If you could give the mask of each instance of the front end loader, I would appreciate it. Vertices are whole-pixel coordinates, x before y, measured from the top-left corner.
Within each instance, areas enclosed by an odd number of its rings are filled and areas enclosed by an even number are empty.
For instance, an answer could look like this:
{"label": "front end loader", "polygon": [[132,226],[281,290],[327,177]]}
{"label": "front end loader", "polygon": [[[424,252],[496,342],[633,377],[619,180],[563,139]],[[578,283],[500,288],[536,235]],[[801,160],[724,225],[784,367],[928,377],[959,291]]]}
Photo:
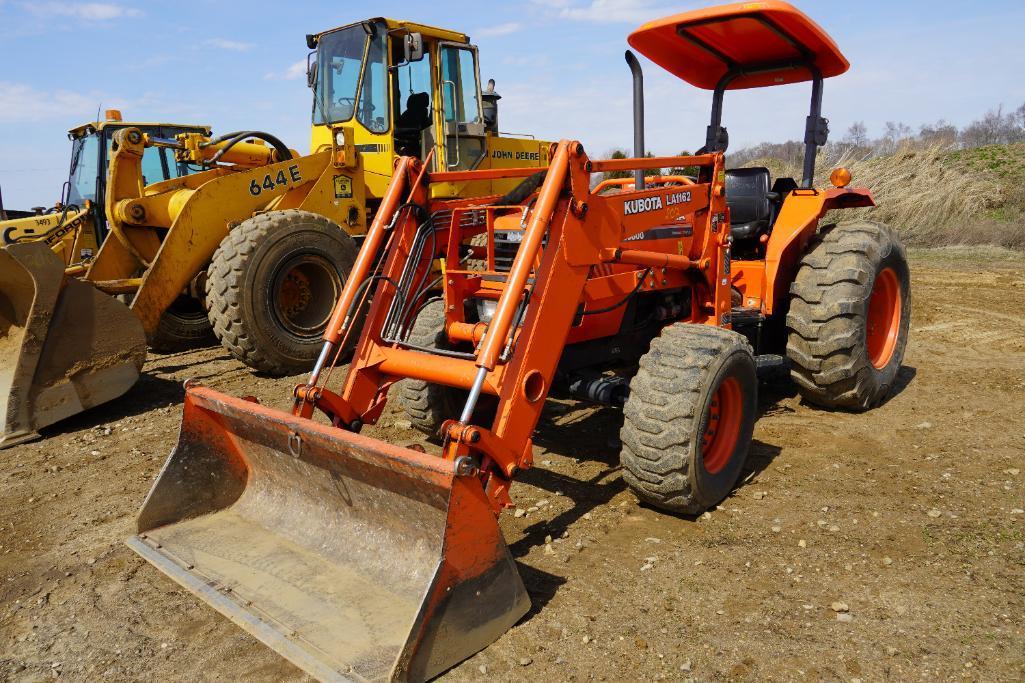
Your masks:
{"label": "front end loader", "polygon": [[[180,124],[124,122],[118,110],[107,110],[104,120],[82,124],[67,132],[72,144],[70,170],[61,201],[50,209],[11,213],[0,224],[0,358],[0,449],[37,437],[36,429],[119,397],[136,383],[146,355],[146,337],[138,320],[120,303],[93,286],[75,278],[85,275],[110,231],[104,204],[107,187],[107,167],[112,164],[114,136],[127,128],[147,135],[168,137],[188,133],[209,136],[208,126]],[[189,174],[190,168],[163,149],[146,149],[140,166],[141,183],[157,183]],[[165,313],[163,324],[195,324],[172,309]]]}
{"label": "front end loader", "polygon": [[[789,356],[819,363],[807,377],[801,364],[794,373],[809,400],[858,409],[883,401],[906,345],[909,294],[902,249],[890,229],[874,224],[818,225],[826,210],[873,204],[870,192],[841,181],[826,189],[814,187],[814,152],[821,137],[810,137],[806,179],[775,197],[761,173],[733,174],[725,168],[725,131],[713,124],[705,150],[687,157],[591,160],[580,142],[564,140],[552,148],[548,167],[440,172],[414,157],[400,159],[325,330],[321,354],[307,381],[295,387],[291,412],[278,411],[189,383],[178,443],[144,502],[130,546],[164,573],[320,680],[424,680],[437,675],[494,641],[528,611],[529,600],[495,521],[511,505],[514,476],[533,465],[532,435],[548,395],[558,393],[623,409],[621,462],[626,483],[644,501],[663,509],[697,515],[728,496],[745,463],[757,414],[758,366]],[[811,80],[818,106],[823,78],[844,72],[848,64],[819,26],[785,2],[747,3],[686,13],[644,26],[629,37],[632,45],[690,82],[715,89],[713,122],[721,117],[722,91],[731,83],[750,86]],[[431,453],[366,438],[359,431],[380,421],[394,392],[413,424],[435,439]],[[507,193],[442,199],[434,188],[498,178],[517,182]],[[592,174],[635,172],[635,181],[592,189]],[[344,348],[357,335],[356,350],[340,382],[329,384]],[[694,167],[695,176],[660,177],[648,185],[645,170]],[[764,201],[782,205],[765,227],[760,212]],[[789,326],[781,346],[773,325]],[[822,131],[820,115],[808,128]]]}
{"label": "front end loader", "polygon": [[[42,241],[61,258],[70,274],[81,274],[95,255],[108,233],[104,202],[108,166],[111,162],[113,137],[118,130],[134,128],[147,135],[168,138],[183,133],[195,133],[210,136],[209,126],[167,123],[125,122],[120,110],[106,110],[103,120],[83,124],[68,130],[68,137],[72,143],[69,175],[59,202],[48,209],[38,207],[32,211],[5,211],[0,204],[0,246]],[[144,163],[145,185],[189,174],[189,166],[177,162],[172,153],[156,148],[146,150]]]}
{"label": "front end loader", "polygon": [[[51,305],[60,305],[62,286],[73,275],[100,291],[103,309],[126,307],[139,322],[130,324],[123,351],[133,348],[133,364],[142,366],[139,334],[157,351],[175,351],[214,333],[228,352],[258,372],[279,375],[308,371],[319,353],[321,337],[359,249],[368,221],[377,212],[399,153],[421,158],[440,170],[493,169],[547,164],[548,143],[498,133],[496,92],[481,90],[476,47],[462,33],[380,17],[307,36],[310,53],[309,83],[314,97],[311,153],[301,157],[274,136],[256,131],[241,131],[212,138],[208,129],[173,134],[122,125],[112,139],[101,201],[105,234],[97,253],[61,274],[49,263],[34,272],[25,269],[47,259],[40,253],[29,259],[10,254],[7,260],[23,270],[21,280],[58,293]],[[55,327],[45,298],[32,299],[33,288],[0,289],[0,311],[11,309],[10,322],[0,327],[0,343],[19,351],[24,338],[16,331],[32,328],[40,341],[57,334],[72,339],[70,346],[85,348],[90,331],[73,326]],[[37,410],[30,399],[6,414],[3,435],[28,435],[71,413]],[[55,376],[95,374],[98,384],[112,360],[106,353],[87,358],[54,356]],[[508,180],[485,178],[473,184],[455,183],[433,189],[438,196],[505,191]],[[40,383],[14,353],[0,373],[12,377],[11,386],[31,387]],[[120,374],[121,382],[81,399],[79,410],[119,397],[135,382]],[[191,172],[158,178],[150,168],[154,158]]]}

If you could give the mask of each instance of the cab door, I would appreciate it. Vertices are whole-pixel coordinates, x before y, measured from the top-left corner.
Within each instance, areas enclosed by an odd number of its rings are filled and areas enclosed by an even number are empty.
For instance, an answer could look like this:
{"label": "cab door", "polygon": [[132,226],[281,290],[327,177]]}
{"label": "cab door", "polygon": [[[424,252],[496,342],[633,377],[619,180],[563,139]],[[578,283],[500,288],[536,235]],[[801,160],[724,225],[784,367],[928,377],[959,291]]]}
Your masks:
{"label": "cab door", "polygon": [[477,167],[486,156],[485,126],[482,113],[479,72],[476,47],[458,43],[441,42],[439,46],[439,82],[442,108],[441,112],[442,138],[444,142],[444,170],[452,171],[471,170]]}

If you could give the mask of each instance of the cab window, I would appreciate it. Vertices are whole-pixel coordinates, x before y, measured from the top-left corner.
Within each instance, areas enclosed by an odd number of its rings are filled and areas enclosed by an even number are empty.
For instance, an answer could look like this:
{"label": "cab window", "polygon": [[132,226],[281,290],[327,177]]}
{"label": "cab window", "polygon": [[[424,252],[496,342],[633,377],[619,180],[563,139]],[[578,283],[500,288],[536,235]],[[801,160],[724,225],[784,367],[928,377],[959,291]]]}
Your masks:
{"label": "cab window", "polygon": [[141,163],[141,169],[143,176],[143,181],[144,185],[148,185],[165,180],[167,175],[165,171],[162,149],[154,147],[147,147],[144,151]]}
{"label": "cab window", "polygon": [[397,153],[404,156],[415,156],[422,157],[424,131],[429,129],[433,122],[431,94],[432,92],[430,55],[426,53],[422,60],[397,66],[394,109],[395,113],[395,141]]}
{"label": "cab window", "polygon": [[481,112],[475,55],[474,50],[458,46],[445,45],[441,52],[441,89],[443,100],[446,158],[446,165],[449,170],[467,170],[475,168],[485,155],[485,133]]}
{"label": "cab window", "polygon": [[317,55],[317,81],[314,102],[313,120],[315,124],[341,123],[350,120],[355,113],[357,92],[367,40],[367,35],[362,26],[354,26],[329,33],[321,37]]}
{"label": "cab window", "polygon": [[95,133],[75,139],[73,143],[70,176],[70,203],[80,205],[86,200],[97,202],[97,189],[99,154],[99,135]]}
{"label": "cab window", "polygon": [[375,25],[375,34],[369,37],[369,44],[367,50],[367,60],[360,92],[357,119],[371,132],[379,133],[386,132],[389,128],[387,49],[387,31],[383,25]]}
{"label": "cab window", "polygon": [[481,121],[480,108],[478,97],[475,61],[473,51],[466,49],[447,46],[442,50],[442,89],[446,122],[477,123]]}

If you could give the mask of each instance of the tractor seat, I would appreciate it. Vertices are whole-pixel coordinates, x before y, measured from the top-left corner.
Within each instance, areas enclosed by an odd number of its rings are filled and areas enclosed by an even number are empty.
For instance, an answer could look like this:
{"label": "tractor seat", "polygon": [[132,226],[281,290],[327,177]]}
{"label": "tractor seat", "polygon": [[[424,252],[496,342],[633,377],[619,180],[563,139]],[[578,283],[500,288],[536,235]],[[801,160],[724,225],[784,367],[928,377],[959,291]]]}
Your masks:
{"label": "tractor seat", "polygon": [[731,233],[735,240],[744,240],[753,238],[767,231],[771,225],[773,210],[773,203],[770,188],[770,172],[763,167],[727,169],[725,181],[727,204],[730,210],[731,222]]}

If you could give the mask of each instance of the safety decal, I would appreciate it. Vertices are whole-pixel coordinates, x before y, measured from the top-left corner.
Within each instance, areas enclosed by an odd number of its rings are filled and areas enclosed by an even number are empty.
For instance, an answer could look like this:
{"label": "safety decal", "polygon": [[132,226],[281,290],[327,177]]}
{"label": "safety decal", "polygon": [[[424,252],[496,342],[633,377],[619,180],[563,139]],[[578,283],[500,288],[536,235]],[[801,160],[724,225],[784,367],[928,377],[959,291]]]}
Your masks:
{"label": "safety decal", "polygon": [[343,175],[337,175],[333,177],[334,193],[334,197],[338,199],[349,198],[353,198],[352,180],[349,176]]}

